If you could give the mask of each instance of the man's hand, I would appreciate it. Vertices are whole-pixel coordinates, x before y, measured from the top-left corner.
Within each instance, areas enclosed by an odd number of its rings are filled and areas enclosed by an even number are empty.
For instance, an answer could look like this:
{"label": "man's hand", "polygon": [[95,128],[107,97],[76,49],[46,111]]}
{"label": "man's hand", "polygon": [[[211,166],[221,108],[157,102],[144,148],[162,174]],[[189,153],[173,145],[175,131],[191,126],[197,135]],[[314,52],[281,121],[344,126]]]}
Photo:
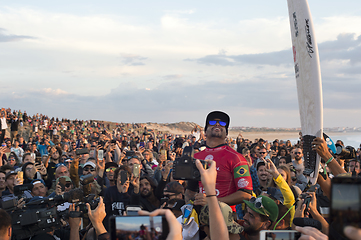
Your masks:
{"label": "man's hand", "polygon": [[361,229],[359,228],[354,227],[350,226],[348,226],[344,228],[344,233],[348,238],[352,240],[356,240],[361,239]]}
{"label": "man's hand", "polygon": [[138,177],[134,177],[133,173],[131,177],[131,184],[133,185],[134,189],[134,193],[137,194],[139,193],[139,189],[140,183],[139,179],[141,178]]}
{"label": "man's hand", "polygon": [[279,175],[280,175],[276,167],[273,162],[269,159],[265,159],[267,160],[264,160],[266,165],[266,171],[270,173],[275,180]]}
{"label": "man's hand", "polygon": [[197,159],[196,161],[196,165],[201,175],[201,181],[207,195],[216,195],[215,187],[216,183],[217,174],[216,167],[216,162],[212,160],[205,160],[205,162],[207,162],[209,166],[208,169],[204,169],[200,161]]}
{"label": "man's hand", "polygon": [[315,150],[320,156],[320,157],[326,161],[332,157],[331,153],[329,152],[327,144],[325,140],[321,138],[315,138],[312,143],[312,150]]}
{"label": "man's hand", "polygon": [[96,164],[97,174],[98,176],[102,178],[104,173],[105,167],[105,161],[103,160],[98,160]]}
{"label": "man's hand", "polygon": [[62,190],[61,185],[60,187],[60,183],[59,181],[56,185],[56,187],[55,191],[56,195],[63,195],[64,193]]}
{"label": "man's hand", "polygon": [[194,205],[198,205],[205,206],[207,203],[206,195],[203,193],[196,193],[195,195],[195,199],[193,203]]}
{"label": "man's hand", "polygon": [[161,174],[162,174],[163,181],[164,180],[166,180],[169,174],[169,173],[173,166],[173,162],[171,161],[167,161],[165,166],[164,168],[164,172],[163,170]]}
{"label": "man's hand", "polygon": [[[73,228],[77,229],[78,232],[79,230],[79,228],[81,224],[81,217],[73,218],[74,217],[69,217],[69,220],[68,220],[70,228],[72,229]],[[69,207],[69,215],[70,213],[70,212],[74,211],[79,212],[79,207],[77,207],[76,211],[75,208],[75,204],[71,204]]]}
{"label": "man's hand", "polygon": [[103,198],[101,197],[98,205],[96,209],[92,210],[88,202],[86,204],[88,211],[88,216],[92,223],[96,231],[98,237],[101,233],[102,234],[107,232],[102,222],[104,219],[106,215],[105,208],[105,206],[103,202]]}
{"label": "man's hand", "polygon": [[47,170],[42,162],[41,164],[40,164],[35,167],[38,172],[42,175],[43,175],[43,176],[47,174]]}
{"label": "man's hand", "polygon": [[324,234],[317,229],[312,227],[302,227],[296,226],[296,229],[297,231],[302,233],[301,238],[300,236],[299,240],[328,240],[328,236]]}
{"label": "man's hand", "polygon": [[173,162],[174,160],[175,162],[176,154],[175,152],[171,152],[170,154],[170,158]]}

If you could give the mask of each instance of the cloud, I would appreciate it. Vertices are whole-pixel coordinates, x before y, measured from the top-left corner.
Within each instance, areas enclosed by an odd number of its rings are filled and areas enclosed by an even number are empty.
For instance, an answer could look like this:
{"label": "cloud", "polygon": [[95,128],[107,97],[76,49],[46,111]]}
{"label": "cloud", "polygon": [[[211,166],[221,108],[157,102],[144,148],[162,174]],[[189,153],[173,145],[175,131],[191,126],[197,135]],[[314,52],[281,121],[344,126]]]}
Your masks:
{"label": "cloud", "polygon": [[0,29],[0,42],[12,42],[24,40],[29,39],[35,39],[34,37],[22,35],[7,34],[7,31],[5,29],[1,28]]}
{"label": "cloud", "polygon": [[121,61],[124,65],[133,66],[139,66],[146,65],[141,61],[147,60],[147,58],[139,56],[140,55],[130,54],[121,54]]}
{"label": "cloud", "polygon": [[178,79],[182,78],[184,76],[181,74],[170,74],[172,75],[167,75],[163,76],[163,79],[167,80],[171,80]]}

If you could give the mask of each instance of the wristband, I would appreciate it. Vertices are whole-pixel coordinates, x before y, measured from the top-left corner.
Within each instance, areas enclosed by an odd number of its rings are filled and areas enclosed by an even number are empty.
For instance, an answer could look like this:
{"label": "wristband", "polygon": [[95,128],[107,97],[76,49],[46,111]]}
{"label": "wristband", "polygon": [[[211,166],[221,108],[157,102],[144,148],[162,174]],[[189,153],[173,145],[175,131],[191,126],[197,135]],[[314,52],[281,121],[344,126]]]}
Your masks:
{"label": "wristband", "polygon": [[334,158],[335,157],[332,157],[329,159],[328,160],[326,163],[326,165],[330,163]]}
{"label": "wristband", "polygon": [[325,164],[324,170],[324,174],[327,175],[326,168],[329,163],[335,158],[333,156],[329,159],[328,160]]}
{"label": "wristband", "polygon": [[213,195],[206,195],[206,197],[216,197],[218,195],[215,194]]}

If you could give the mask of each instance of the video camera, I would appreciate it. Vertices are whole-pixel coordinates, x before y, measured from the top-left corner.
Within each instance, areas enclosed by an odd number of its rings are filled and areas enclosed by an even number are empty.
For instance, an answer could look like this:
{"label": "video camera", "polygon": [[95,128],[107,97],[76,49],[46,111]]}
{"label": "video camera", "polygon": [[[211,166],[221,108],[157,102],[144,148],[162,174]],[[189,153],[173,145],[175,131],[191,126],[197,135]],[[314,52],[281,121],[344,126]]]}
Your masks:
{"label": "video camera", "polygon": [[18,185],[14,187],[14,194],[9,195],[7,196],[3,196],[2,199],[2,208],[7,211],[10,211],[16,208],[17,204],[19,199],[24,198],[26,202],[27,201],[27,197],[24,193],[24,192],[32,189],[33,185],[31,184],[25,184],[21,185]]}
{"label": "video camera", "polygon": [[[43,198],[33,199],[28,202],[23,209],[16,209],[11,214],[12,219],[13,237],[15,239],[22,239],[31,237],[44,232],[50,232],[57,228],[61,227],[60,219],[65,219],[69,217],[81,217],[87,212],[86,203],[90,204],[92,210],[96,208],[100,200],[95,195],[90,193],[88,184],[94,181],[93,174],[89,174],[80,178],[80,183],[84,186],[81,188],[73,189],[61,195],[50,198]],[[57,211],[57,206],[66,202],[75,203],[81,208],[79,212],[75,211],[68,214],[67,210],[61,212]]]}
{"label": "video camera", "polygon": [[347,160],[356,158],[356,153],[355,149],[351,146],[349,146],[343,147],[343,146],[339,144],[335,144],[336,148],[336,152],[335,155],[340,156],[341,156],[341,159],[343,159]]}
{"label": "video camera", "polygon": [[[201,176],[199,171],[195,164],[195,159],[193,158],[194,152],[193,148],[189,146],[188,146],[184,148],[183,153],[181,157],[176,159],[175,160],[173,164],[173,178],[177,180],[195,180],[200,181]],[[207,162],[200,160],[201,163],[206,170],[208,166]]]}

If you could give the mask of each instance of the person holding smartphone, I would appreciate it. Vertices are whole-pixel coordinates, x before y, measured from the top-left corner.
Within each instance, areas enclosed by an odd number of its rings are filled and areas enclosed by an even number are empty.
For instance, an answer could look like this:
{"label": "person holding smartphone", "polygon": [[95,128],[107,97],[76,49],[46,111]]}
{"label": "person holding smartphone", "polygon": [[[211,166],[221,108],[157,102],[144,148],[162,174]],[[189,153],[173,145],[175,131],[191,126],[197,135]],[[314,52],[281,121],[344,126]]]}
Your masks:
{"label": "person holding smartphone", "polygon": [[[115,172],[115,179],[116,185],[108,188],[105,190],[104,199],[106,213],[106,217],[104,222],[107,229],[109,229],[108,220],[110,216],[115,215],[124,215],[127,205],[140,205],[139,182],[139,177],[135,177],[131,178],[132,174],[130,170],[127,166],[121,165]],[[128,191],[131,184],[133,187],[133,193]]]}

